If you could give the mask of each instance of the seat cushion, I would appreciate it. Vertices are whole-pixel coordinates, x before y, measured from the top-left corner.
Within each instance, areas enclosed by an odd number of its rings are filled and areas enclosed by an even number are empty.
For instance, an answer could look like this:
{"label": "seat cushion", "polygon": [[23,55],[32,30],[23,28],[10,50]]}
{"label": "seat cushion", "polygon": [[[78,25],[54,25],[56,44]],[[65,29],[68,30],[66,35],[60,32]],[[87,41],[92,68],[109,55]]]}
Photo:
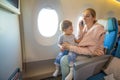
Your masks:
{"label": "seat cushion", "polygon": [[115,80],[114,75],[112,74],[108,75],[103,78],[106,80]]}
{"label": "seat cushion", "polygon": [[107,75],[103,72],[102,72],[98,74],[90,77],[86,80],[104,80],[104,76],[105,76]]}
{"label": "seat cushion", "polygon": [[113,74],[115,79],[118,80],[120,80],[120,58],[114,57],[111,61],[107,67],[104,71],[107,75]]}

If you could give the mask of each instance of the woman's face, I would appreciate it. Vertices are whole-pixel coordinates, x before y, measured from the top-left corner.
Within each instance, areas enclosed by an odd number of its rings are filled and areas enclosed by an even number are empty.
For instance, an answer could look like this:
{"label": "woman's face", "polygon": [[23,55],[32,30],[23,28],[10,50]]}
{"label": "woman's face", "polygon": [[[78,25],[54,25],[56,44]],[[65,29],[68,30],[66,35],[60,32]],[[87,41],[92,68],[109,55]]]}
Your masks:
{"label": "woman's face", "polygon": [[86,25],[93,24],[95,20],[96,17],[93,17],[90,12],[91,11],[87,10],[83,12],[83,20]]}

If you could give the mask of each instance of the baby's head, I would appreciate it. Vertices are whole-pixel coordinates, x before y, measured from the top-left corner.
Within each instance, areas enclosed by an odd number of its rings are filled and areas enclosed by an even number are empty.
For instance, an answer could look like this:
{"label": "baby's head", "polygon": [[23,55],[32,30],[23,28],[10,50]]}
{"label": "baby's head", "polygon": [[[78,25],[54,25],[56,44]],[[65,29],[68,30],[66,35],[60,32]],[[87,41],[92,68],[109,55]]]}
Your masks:
{"label": "baby's head", "polygon": [[64,34],[68,35],[72,34],[73,30],[72,22],[68,20],[63,20],[65,21],[62,21],[60,25],[60,29]]}

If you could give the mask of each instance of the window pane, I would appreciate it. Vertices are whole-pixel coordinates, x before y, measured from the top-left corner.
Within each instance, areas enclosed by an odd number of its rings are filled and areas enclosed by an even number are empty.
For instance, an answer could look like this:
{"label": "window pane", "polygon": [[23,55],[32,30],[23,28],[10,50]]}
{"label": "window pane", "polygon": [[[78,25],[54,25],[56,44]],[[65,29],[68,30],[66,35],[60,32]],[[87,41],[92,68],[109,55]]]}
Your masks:
{"label": "window pane", "polygon": [[38,19],[38,28],[41,35],[47,37],[53,37],[51,36],[55,35],[56,32],[58,27],[58,16],[55,10],[51,9],[48,9],[44,8],[39,12]]}

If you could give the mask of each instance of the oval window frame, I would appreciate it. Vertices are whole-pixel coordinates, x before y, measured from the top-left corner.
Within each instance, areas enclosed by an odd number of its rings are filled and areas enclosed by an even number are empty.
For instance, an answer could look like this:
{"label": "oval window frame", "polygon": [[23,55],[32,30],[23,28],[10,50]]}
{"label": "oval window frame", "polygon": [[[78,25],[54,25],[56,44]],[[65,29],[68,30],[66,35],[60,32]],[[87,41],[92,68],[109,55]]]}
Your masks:
{"label": "oval window frame", "polygon": [[39,33],[44,37],[48,38],[54,36],[56,34],[58,27],[58,21],[59,23],[58,15],[55,9],[49,8],[43,8],[39,11],[38,16],[38,20],[37,21]]}

